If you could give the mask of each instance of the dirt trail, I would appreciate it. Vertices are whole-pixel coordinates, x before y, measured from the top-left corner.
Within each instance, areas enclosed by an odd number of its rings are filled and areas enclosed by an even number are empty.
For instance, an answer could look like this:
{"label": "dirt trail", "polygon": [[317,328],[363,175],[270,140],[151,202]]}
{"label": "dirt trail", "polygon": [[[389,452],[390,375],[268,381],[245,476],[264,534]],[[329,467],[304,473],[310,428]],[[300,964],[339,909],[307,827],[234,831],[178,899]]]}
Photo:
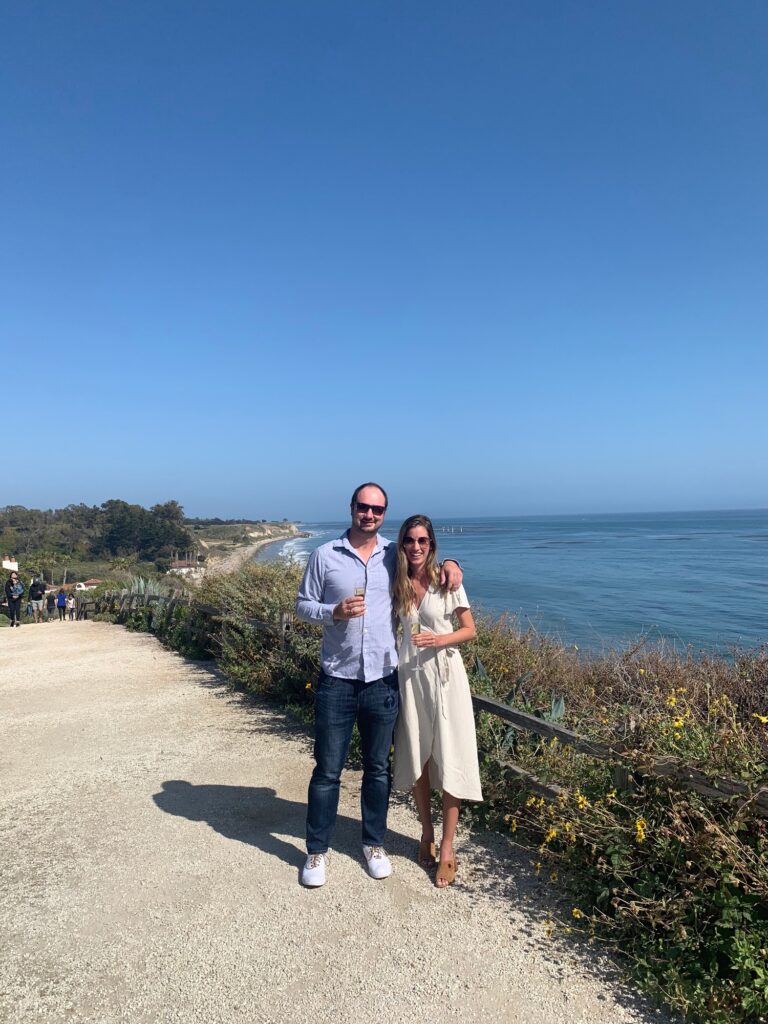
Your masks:
{"label": "dirt trail", "polygon": [[590,949],[545,937],[548,895],[530,875],[527,857],[501,837],[462,837],[461,884],[439,893],[413,860],[416,821],[408,805],[395,803],[389,816],[395,875],[380,883],[368,878],[359,854],[359,776],[350,772],[345,779],[329,883],[321,890],[302,890],[297,881],[303,854],[304,802],[312,762],[307,737],[276,712],[229,692],[213,672],[165,650],[155,639],[104,623],[56,623],[0,630],[0,768],[3,780],[0,816],[0,1019],[6,1024],[197,1022],[244,1024],[276,1021],[339,1024],[439,1021],[541,1023],[665,1020],[628,992]]}

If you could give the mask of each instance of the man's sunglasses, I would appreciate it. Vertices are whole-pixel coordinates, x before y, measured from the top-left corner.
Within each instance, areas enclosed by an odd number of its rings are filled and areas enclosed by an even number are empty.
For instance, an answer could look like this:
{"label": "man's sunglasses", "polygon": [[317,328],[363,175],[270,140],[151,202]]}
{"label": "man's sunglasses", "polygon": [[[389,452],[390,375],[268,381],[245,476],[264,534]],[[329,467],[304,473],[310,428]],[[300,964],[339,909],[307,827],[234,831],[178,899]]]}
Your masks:
{"label": "man's sunglasses", "polygon": [[386,506],[368,504],[356,501],[356,511],[359,513],[365,513],[369,511],[376,517],[382,516],[386,510]]}
{"label": "man's sunglasses", "polygon": [[418,538],[408,537],[403,538],[403,545],[412,546],[417,544],[421,547],[429,546],[431,542],[429,537],[420,537]]}

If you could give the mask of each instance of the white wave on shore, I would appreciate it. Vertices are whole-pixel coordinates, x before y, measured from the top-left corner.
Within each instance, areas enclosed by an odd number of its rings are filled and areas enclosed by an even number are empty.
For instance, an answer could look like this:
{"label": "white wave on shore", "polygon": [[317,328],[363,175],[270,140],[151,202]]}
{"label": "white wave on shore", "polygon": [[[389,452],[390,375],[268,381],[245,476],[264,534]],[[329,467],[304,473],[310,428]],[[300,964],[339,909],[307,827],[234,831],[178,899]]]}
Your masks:
{"label": "white wave on shore", "polygon": [[276,558],[285,561],[292,561],[297,563],[302,566],[306,565],[309,555],[309,551],[303,546],[306,542],[308,538],[292,538],[284,543],[277,554]]}

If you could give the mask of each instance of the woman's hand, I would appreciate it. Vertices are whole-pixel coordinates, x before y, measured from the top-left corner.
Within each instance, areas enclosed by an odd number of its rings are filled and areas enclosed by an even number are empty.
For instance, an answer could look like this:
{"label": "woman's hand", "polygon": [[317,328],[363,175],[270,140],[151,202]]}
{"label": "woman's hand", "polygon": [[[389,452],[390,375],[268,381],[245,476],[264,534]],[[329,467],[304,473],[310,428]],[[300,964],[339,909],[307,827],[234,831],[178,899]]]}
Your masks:
{"label": "woman's hand", "polygon": [[438,648],[444,645],[444,637],[428,632],[421,632],[412,636],[412,640],[415,646],[419,648]]}

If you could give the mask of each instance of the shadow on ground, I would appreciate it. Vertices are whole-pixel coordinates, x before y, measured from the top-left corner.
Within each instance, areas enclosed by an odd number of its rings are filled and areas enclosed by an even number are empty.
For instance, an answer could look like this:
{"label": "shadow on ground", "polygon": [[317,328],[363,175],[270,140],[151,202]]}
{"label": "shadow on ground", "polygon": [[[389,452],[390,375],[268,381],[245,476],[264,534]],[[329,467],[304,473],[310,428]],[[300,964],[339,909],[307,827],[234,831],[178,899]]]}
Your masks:
{"label": "shadow on ground", "polygon": [[[226,838],[254,846],[298,869],[302,866],[306,857],[304,843],[306,804],[280,798],[274,789],[263,787],[214,785],[195,785],[183,780],[169,780],[162,783],[162,791],[153,796],[154,803],[164,812],[194,821],[203,821]],[[334,833],[334,850],[358,861],[364,871],[361,850],[360,820],[339,815]],[[392,853],[414,846],[413,839],[390,830],[388,836]],[[297,840],[296,844],[286,840],[285,835]]]}
{"label": "shadow on ground", "polygon": [[[459,876],[455,887],[479,902],[482,898],[500,903],[508,910],[511,926],[529,947],[541,950],[541,927],[553,931],[546,957],[566,984],[576,956],[582,968],[611,985],[617,1004],[637,1015],[636,1020],[664,1024],[681,1019],[656,1007],[627,983],[626,972],[604,945],[572,929],[571,909],[579,900],[565,892],[561,884],[548,881],[550,866],[535,870],[540,857],[535,847],[527,847],[499,833],[460,831]],[[206,822],[222,835],[257,847],[293,866],[298,872],[306,857],[304,839],[306,804],[280,798],[273,789],[261,787],[195,786],[178,779],[162,783],[163,791],[152,798],[164,812]],[[312,757],[311,730],[282,708],[264,698],[234,689],[215,663],[189,662],[197,683],[215,692],[217,697],[244,713],[245,719],[234,719],[232,728],[239,732],[280,734],[288,741],[297,743],[297,756]],[[359,862],[361,871],[366,871],[361,856],[360,820],[338,815],[333,848]],[[418,828],[415,817],[413,835],[388,830],[387,849],[392,856],[414,860]],[[413,805],[408,795],[392,793],[392,802]]]}

